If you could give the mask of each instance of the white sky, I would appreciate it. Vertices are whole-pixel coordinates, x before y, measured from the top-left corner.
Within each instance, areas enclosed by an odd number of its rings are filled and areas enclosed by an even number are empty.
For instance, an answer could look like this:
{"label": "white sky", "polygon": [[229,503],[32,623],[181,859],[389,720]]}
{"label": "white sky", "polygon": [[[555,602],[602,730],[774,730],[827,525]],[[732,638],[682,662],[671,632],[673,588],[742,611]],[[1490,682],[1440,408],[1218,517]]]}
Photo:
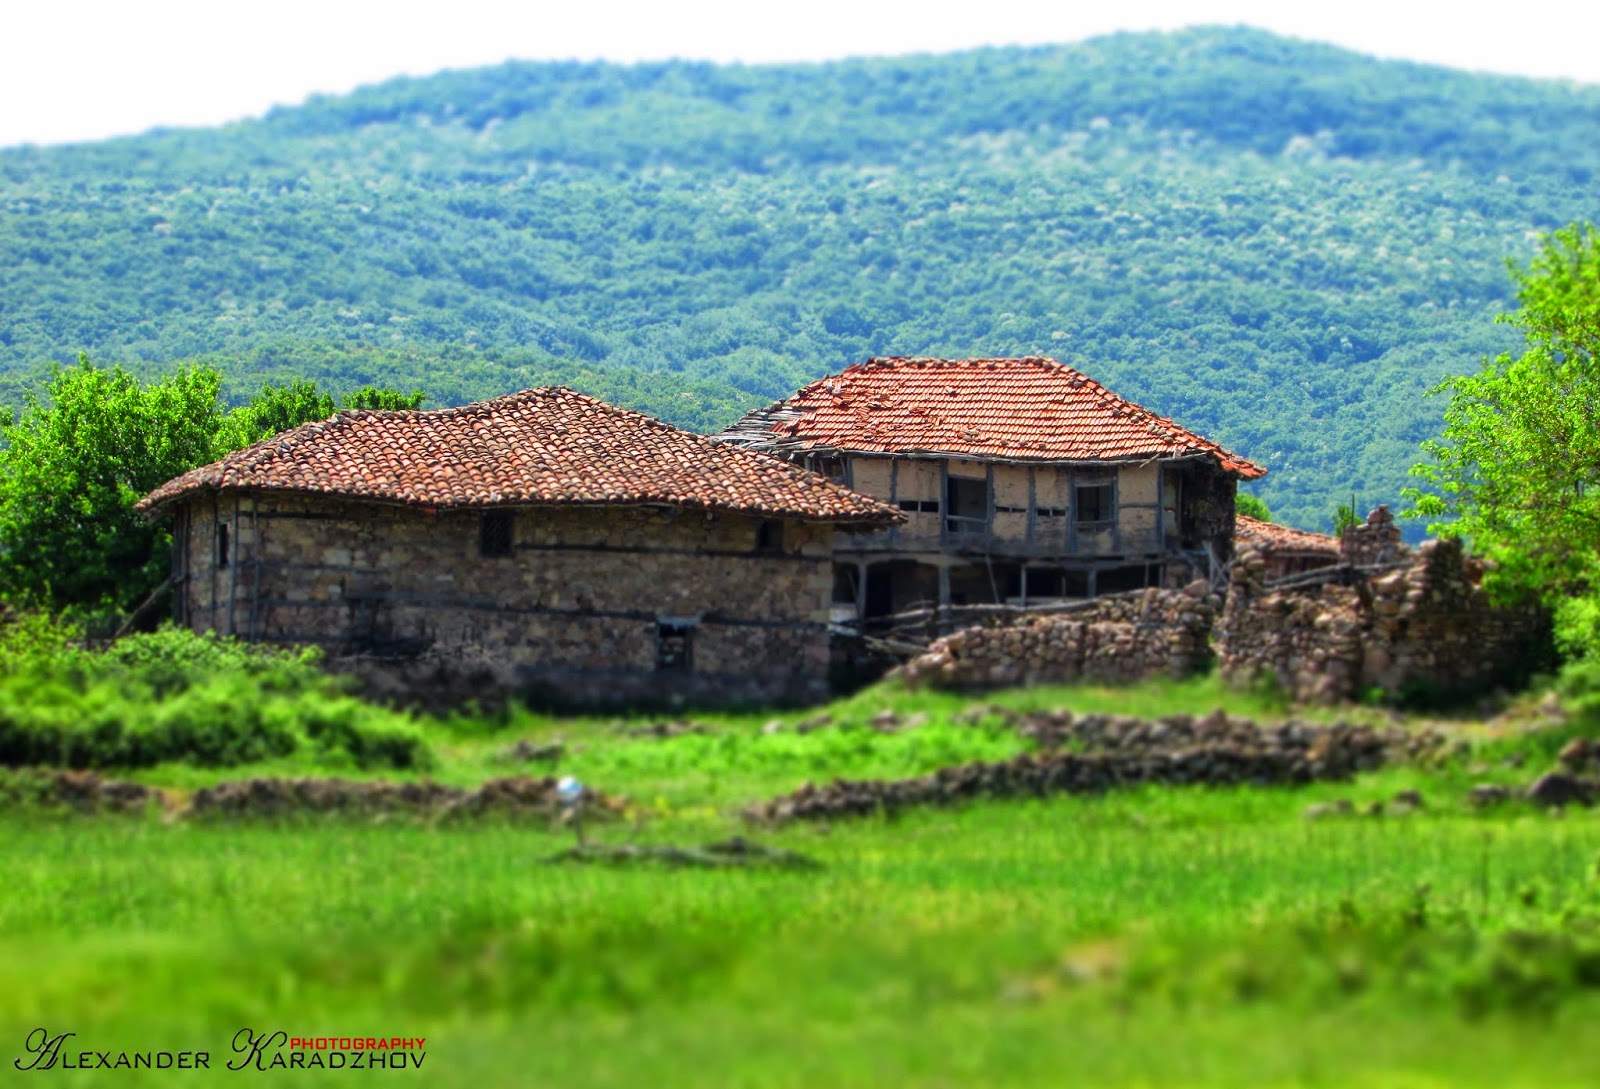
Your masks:
{"label": "white sky", "polygon": [[1071,41],[1115,31],[1242,23],[1377,54],[1480,70],[1600,82],[1600,5],[1591,0],[1520,0],[1513,4],[1351,0],[990,0],[799,0],[654,0],[432,0],[271,0],[0,0],[0,146],[94,139],[166,125],[206,125],[258,114],[274,104],[295,104],[315,92],[341,92],[393,76],[497,63],[506,59],[603,58],[621,61],[673,57],[756,62],[956,50],[980,45]]}

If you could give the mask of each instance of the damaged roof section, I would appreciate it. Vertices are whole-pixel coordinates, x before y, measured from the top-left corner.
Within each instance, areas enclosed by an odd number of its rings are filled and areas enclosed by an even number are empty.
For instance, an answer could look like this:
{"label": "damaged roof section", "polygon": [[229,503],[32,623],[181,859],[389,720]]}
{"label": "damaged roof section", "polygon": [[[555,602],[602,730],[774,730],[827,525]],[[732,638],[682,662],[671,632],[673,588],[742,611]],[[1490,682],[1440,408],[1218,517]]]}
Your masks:
{"label": "damaged roof section", "polygon": [[718,437],[724,440],[777,451],[834,451],[896,455],[919,454],[1042,462],[1114,462],[1199,456],[1214,458],[1225,473],[1244,479],[1258,479],[1266,469],[1114,393],[1073,368],[1044,357],[950,359],[874,358],[804,387],[789,398],[750,413]]}
{"label": "damaged roof section", "polygon": [[535,389],[457,408],[402,411],[352,410],[296,428],[173,479],[145,496],[135,508],[152,518],[172,503],[205,491],[296,492],[436,508],[512,505],[666,505],[876,527],[903,520],[893,508],[838,486],[816,474],[768,456],[726,445],[564,388]]}
{"label": "damaged roof section", "polygon": [[1255,547],[1269,554],[1290,556],[1327,557],[1333,560],[1339,559],[1341,552],[1339,538],[1267,522],[1239,513],[1235,519],[1235,535],[1238,548]]}

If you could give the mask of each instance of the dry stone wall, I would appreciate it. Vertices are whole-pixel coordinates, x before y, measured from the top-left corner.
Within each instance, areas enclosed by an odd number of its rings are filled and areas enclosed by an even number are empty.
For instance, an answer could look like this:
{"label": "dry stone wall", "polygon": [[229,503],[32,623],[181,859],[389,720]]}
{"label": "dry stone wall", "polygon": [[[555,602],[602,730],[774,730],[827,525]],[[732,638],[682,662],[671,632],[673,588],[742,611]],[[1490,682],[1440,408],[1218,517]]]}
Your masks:
{"label": "dry stone wall", "polygon": [[[1253,549],[1240,554],[1233,566],[1227,602],[1218,629],[1219,672],[1231,683],[1249,684],[1270,678],[1296,700],[1326,703],[1355,699],[1374,687],[1392,697],[1468,695],[1515,676],[1539,651],[1548,633],[1547,621],[1537,610],[1500,608],[1492,604],[1481,587],[1482,563],[1465,556],[1458,540],[1430,540],[1406,555],[1408,565],[1370,574],[1343,567],[1347,583],[1268,589],[1264,557]],[[1369,540],[1388,547],[1381,534],[1368,534]]]}
{"label": "dry stone wall", "polygon": [[1365,522],[1349,527],[1342,531],[1339,540],[1341,562],[1358,566],[1370,566],[1388,564],[1405,558],[1410,550],[1403,544],[1401,531],[1387,505],[1379,506],[1370,512]]}
{"label": "dry stone wall", "polygon": [[[479,512],[424,510],[304,497],[262,496],[190,504],[185,604],[189,626],[257,640],[321,645],[343,669],[361,674],[380,691],[439,702],[510,695],[577,702],[652,700],[813,700],[826,695],[832,527],[790,521],[763,541],[756,517],[640,507],[526,508],[513,510],[510,554],[482,555]],[[687,669],[661,669],[661,623],[690,624]],[[229,527],[229,563],[222,567],[215,537],[219,526]]]}
{"label": "dry stone wall", "polygon": [[1202,669],[1210,662],[1209,638],[1216,607],[1203,580],[1181,590],[1148,589],[1100,597],[1081,610],[1065,613],[1031,615],[1015,622],[963,629],[934,642],[927,652],[896,670],[908,683],[947,688],[979,688],[1077,681],[1125,682],[1152,676],[1181,677]]}
{"label": "dry stone wall", "polygon": [[[1092,715],[1074,720],[1070,712],[1037,716],[1026,725],[1045,750],[998,762],[979,762],[943,768],[930,774],[900,780],[839,780],[820,786],[808,782],[793,792],[750,807],[746,815],[762,821],[817,820],[896,812],[909,807],[953,804],[979,798],[1034,797],[1057,793],[1095,793],[1138,784],[1254,785],[1307,783],[1314,780],[1340,779],[1381,766],[1387,758],[1412,751],[1413,739],[1403,731],[1381,732],[1362,724],[1338,723],[1322,727],[1293,721],[1269,727],[1228,717],[1220,711],[1201,719],[1182,715],[1147,722]],[[1074,742],[1070,751],[1055,747]]]}

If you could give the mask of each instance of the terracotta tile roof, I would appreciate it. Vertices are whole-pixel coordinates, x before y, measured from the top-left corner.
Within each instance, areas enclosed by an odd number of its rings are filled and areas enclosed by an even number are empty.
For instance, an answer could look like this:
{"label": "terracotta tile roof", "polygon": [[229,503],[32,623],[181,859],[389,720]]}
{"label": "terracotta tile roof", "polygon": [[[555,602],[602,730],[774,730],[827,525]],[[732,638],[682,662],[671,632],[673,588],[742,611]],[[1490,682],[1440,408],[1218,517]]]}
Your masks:
{"label": "terracotta tile roof", "polygon": [[1253,546],[1269,553],[1293,553],[1327,555],[1337,558],[1340,554],[1339,538],[1262,521],[1239,513],[1236,517],[1235,539],[1238,546]]}
{"label": "terracotta tile roof", "polygon": [[728,446],[563,388],[545,388],[451,409],[419,411],[344,411],[327,420],[301,426],[171,480],[144,497],[135,508],[152,517],[174,501],[204,490],[301,492],[439,508],[553,504],[672,505],[790,517],[802,520],[882,526],[903,520],[898,511],[776,458]]}
{"label": "terracotta tile roof", "polygon": [[1211,455],[1226,472],[1248,480],[1262,476],[1267,470],[1113,393],[1076,370],[1049,358],[963,359],[874,358],[806,386],[787,399],[751,413],[717,438],[773,451],[838,450],[866,453],[925,454],[1047,462],[1096,462]]}

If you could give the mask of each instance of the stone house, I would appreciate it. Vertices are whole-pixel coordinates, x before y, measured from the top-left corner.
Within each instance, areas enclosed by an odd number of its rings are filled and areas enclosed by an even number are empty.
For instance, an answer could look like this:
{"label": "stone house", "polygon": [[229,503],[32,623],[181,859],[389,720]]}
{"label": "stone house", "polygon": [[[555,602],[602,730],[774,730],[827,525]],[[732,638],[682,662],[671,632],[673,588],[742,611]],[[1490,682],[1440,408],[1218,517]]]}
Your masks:
{"label": "stone house", "polygon": [[715,438],[789,459],[904,512],[905,522],[836,540],[834,619],[870,627],[874,621],[925,605],[946,616],[954,605],[1030,604],[1209,578],[1220,588],[1233,547],[1236,483],[1261,477],[1267,470],[1108,390],[1077,370],[1047,358],[1002,359],[875,358],[804,387],[792,396],[751,413]]}
{"label": "stone house", "polygon": [[784,461],[709,440],[565,389],[538,389],[458,408],[427,411],[348,411],[295,429],[169,481],[139,501],[143,515],[173,520],[175,613],[180,624],[257,641],[318,645],[345,668],[398,681],[404,691],[437,699],[508,694],[575,702],[677,698],[699,700],[810,700],[825,694],[829,652],[827,625],[835,541],[902,522],[897,510]]}

